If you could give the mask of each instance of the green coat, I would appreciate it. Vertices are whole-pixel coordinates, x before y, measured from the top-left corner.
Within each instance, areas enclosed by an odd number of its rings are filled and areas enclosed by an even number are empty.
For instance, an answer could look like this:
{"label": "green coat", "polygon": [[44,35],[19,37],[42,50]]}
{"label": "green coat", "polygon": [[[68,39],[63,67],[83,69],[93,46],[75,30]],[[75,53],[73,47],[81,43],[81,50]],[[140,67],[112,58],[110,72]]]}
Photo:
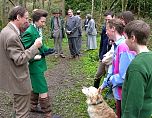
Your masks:
{"label": "green coat", "polygon": [[[59,25],[61,32],[62,30],[62,37],[64,38],[65,37],[64,26],[64,20],[61,16],[59,17],[61,24],[60,22],[60,27]],[[53,15],[50,19],[50,25],[51,37],[53,37],[54,23],[54,17]]]}
{"label": "green coat", "polygon": [[[36,60],[32,59],[29,61],[29,66],[30,76],[32,84],[33,91],[37,93],[44,93],[48,91],[48,89],[45,77],[44,76],[44,71],[48,70],[47,69],[45,58],[41,58],[40,60]],[[26,49],[32,46],[37,38],[40,37],[39,33],[35,27],[31,24],[27,30],[22,34],[22,42],[25,48]],[[48,50],[48,48],[44,46],[44,43],[40,49],[39,47],[40,54],[43,53]]]}
{"label": "green coat", "polygon": [[[32,46],[37,38],[40,37],[39,33],[36,28],[32,25],[30,25],[28,29],[23,33],[22,38],[22,42],[24,46],[26,49]],[[36,60],[32,59],[29,61],[29,67],[30,73],[40,73],[46,71],[47,69],[45,58],[41,58],[40,60]],[[48,48],[44,46],[44,43],[40,49],[39,47],[40,54],[43,53],[48,50]]]}

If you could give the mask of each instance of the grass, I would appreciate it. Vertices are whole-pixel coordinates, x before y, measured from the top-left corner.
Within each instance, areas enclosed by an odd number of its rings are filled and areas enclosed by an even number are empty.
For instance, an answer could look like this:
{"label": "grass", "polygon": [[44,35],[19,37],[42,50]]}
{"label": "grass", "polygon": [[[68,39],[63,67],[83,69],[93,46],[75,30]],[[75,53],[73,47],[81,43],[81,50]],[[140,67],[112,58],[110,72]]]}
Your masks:
{"label": "grass", "polygon": [[[87,104],[85,103],[86,99],[85,95],[81,92],[82,86],[86,86],[88,87],[93,85],[94,77],[95,74],[98,66],[98,48],[97,50],[93,50],[84,52],[83,55],[79,61],[69,61],[70,68],[68,73],[75,79],[77,80],[71,88],[65,88],[64,90],[60,90],[54,102],[55,102],[53,112],[56,113],[60,114],[65,118],[87,118],[89,117],[87,111]],[[52,68],[59,62],[55,59],[48,59],[47,57],[47,62],[49,66],[49,68]],[[107,103],[114,109],[115,109],[115,101],[110,99],[106,99]],[[45,40],[45,42],[49,47],[53,47],[53,40]],[[64,39],[63,42],[63,49],[67,48],[69,46],[67,46],[68,44],[67,39]],[[82,49],[86,49],[85,41],[86,43],[85,36],[83,38],[83,42]],[[152,48],[152,40],[150,40],[149,45],[148,45],[151,50]],[[102,93],[104,97],[106,95],[107,89]],[[99,36],[97,39],[99,45]],[[81,77],[82,79],[77,79]],[[67,49],[66,52],[67,54]]]}
{"label": "grass", "polygon": [[[89,117],[87,111],[86,97],[81,91],[81,90],[83,86],[87,86],[88,87],[93,85],[94,77],[95,74],[98,66],[98,48],[97,50],[93,50],[87,51],[84,52],[82,57],[81,57],[79,61],[69,61],[69,68],[70,68],[68,73],[76,80],[72,88],[65,88],[64,90],[60,90],[58,93],[54,102],[55,104],[53,105],[54,107],[53,111],[56,115],[57,113],[62,115],[62,117],[67,118],[87,118]],[[51,59],[47,58],[48,67],[51,68],[52,68],[59,62],[55,59]],[[45,40],[45,42],[49,47],[53,47],[53,40]],[[68,43],[66,39],[64,39],[63,44],[63,49],[68,49],[67,48]],[[85,43],[86,41],[84,36],[83,39],[83,43],[82,48],[85,50]],[[113,107],[114,106],[114,102],[110,100],[106,101]],[[99,37],[98,39],[97,38],[99,44]],[[102,94],[104,95],[106,91]],[[67,50],[66,50],[66,54],[67,52]],[[78,79],[81,78],[83,79]]]}

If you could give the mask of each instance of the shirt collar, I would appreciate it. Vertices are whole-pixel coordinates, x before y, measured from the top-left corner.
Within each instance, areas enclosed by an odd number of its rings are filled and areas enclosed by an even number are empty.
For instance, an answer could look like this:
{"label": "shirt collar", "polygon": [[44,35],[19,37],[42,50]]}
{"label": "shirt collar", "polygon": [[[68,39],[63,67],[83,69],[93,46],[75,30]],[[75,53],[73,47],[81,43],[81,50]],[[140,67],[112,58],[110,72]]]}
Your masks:
{"label": "shirt collar", "polygon": [[9,23],[15,28],[15,29],[20,36],[20,31],[18,27],[12,22]]}
{"label": "shirt collar", "polygon": [[35,25],[37,24],[32,23],[32,25],[36,28],[39,33],[39,34],[42,38],[42,28],[39,28]]}
{"label": "shirt collar", "polygon": [[121,38],[116,41],[115,44],[116,45],[118,46],[119,44],[125,41],[125,38],[122,34]]}

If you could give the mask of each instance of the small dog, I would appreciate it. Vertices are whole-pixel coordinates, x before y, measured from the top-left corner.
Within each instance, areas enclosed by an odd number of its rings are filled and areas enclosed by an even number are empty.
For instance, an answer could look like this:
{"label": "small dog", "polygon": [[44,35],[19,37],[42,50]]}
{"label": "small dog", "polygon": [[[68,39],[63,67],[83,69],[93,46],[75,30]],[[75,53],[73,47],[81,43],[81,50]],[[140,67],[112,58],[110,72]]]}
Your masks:
{"label": "small dog", "polygon": [[115,113],[112,108],[110,108],[104,100],[101,95],[96,88],[91,86],[92,87],[86,88],[88,87],[83,87],[82,92],[87,96],[87,100],[86,103],[88,104],[88,108],[87,110],[90,117],[91,118],[117,118],[116,114]]}

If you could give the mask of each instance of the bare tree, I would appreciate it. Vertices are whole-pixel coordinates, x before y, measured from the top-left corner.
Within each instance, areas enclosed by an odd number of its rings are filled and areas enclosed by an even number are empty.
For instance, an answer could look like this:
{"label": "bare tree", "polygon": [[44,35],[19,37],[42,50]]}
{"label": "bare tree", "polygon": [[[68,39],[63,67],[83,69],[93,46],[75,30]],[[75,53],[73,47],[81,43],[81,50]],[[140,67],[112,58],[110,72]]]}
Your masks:
{"label": "bare tree", "polygon": [[27,0],[24,0],[24,6],[26,9],[27,5]]}
{"label": "bare tree", "polygon": [[140,8],[141,6],[141,1],[139,0],[138,3],[138,18],[139,18],[141,10]]}
{"label": "bare tree", "polygon": [[48,3],[47,10],[50,11],[51,4],[51,0],[48,0]]}
{"label": "bare tree", "polygon": [[9,0],[10,3],[14,6],[16,6],[12,0]]}
{"label": "bare tree", "polygon": [[37,8],[36,7],[36,0],[33,0],[33,9]]}
{"label": "bare tree", "polygon": [[2,3],[2,25],[5,26],[8,21],[8,16],[10,8],[10,5],[8,0],[6,1],[7,0],[3,0]]}
{"label": "bare tree", "polygon": [[44,5],[45,1],[46,0],[42,0],[42,6],[43,10],[44,8],[45,3]]}
{"label": "bare tree", "polygon": [[43,0],[37,0],[36,2],[36,6],[37,8],[41,8],[41,1]]}
{"label": "bare tree", "polygon": [[122,11],[126,11],[127,5],[128,4],[128,0],[121,0],[122,4]]}
{"label": "bare tree", "polygon": [[94,5],[94,0],[92,0],[92,7],[91,14],[93,17]]}

